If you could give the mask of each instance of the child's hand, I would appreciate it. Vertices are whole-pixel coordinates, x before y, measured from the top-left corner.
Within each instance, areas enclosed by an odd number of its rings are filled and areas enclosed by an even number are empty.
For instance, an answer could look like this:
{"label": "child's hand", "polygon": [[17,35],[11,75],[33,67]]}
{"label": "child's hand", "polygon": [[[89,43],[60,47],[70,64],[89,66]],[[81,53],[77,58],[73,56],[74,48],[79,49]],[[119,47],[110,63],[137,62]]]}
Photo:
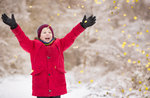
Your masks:
{"label": "child's hand", "polygon": [[1,15],[3,16],[1,17],[4,23],[10,26],[12,28],[10,29],[15,29],[17,26],[17,24],[13,14],[12,15],[10,19],[5,13]]}
{"label": "child's hand", "polygon": [[81,26],[86,29],[86,28],[91,26],[95,24],[96,22],[96,16],[92,17],[94,16],[92,15],[87,19],[86,20],[86,15],[84,15],[84,17],[82,21],[81,23],[80,21]]}

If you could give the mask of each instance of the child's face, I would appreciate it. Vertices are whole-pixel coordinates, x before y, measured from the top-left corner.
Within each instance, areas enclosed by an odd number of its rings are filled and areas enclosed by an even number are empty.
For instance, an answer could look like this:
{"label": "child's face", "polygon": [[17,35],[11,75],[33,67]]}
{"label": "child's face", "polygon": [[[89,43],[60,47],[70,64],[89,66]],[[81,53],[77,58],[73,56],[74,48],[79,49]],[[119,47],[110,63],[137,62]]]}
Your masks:
{"label": "child's face", "polygon": [[44,41],[44,42],[48,42],[52,39],[52,35],[51,31],[48,27],[44,27],[46,28],[43,28],[41,32],[40,39]]}

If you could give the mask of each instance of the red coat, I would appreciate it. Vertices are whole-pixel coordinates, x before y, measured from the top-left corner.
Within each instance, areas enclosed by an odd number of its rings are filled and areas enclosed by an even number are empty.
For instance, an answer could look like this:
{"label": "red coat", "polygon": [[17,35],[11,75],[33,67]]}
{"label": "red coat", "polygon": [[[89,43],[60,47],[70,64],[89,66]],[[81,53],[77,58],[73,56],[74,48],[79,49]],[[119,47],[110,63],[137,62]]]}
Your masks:
{"label": "red coat", "polygon": [[30,54],[31,63],[33,72],[31,73],[32,77],[32,95],[35,96],[57,96],[62,95],[67,93],[66,83],[65,76],[64,61],[64,57],[63,52],[72,45],[78,35],[85,30],[79,23],[79,24],[74,27],[65,37],[60,39],[56,39],[51,45],[47,46],[44,45],[41,41],[37,40],[31,40],[26,36],[18,24],[18,27],[12,30],[13,34],[14,33],[18,40],[21,47]]}

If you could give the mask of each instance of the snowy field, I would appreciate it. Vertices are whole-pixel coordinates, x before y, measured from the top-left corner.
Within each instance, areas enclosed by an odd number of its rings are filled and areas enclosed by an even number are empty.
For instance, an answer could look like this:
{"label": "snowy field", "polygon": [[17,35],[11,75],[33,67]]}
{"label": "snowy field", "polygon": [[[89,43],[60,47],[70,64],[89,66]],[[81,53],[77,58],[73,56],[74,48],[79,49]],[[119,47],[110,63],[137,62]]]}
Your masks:
{"label": "snowy field", "polygon": [[[103,68],[97,68],[99,67],[92,68],[88,68],[83,71],[85,72],[81,74],[81,73],[77,71],[77,70],[81,69],[79,67],[78,68],[74,68],[72,71],[68,71],[66,74],[66,78],[67,86],[68,93],[64,95],[61,96],[61,98],[143,98],[138,96],[140,96],[139,92],[134,90],[129,92],[127,84],[123,83],[124,79],[122,76],[118,75],[114,72],[107,73],[106,75],[102,76],[105,71]],[[0,83],[0,98],[37,98],[34,96],[32,96],[32,76],[30,75],[13,75],[15,76],[10,76],[6,78],[1,78]],[[126,93],[121,93],[119,90],[120,87],[124,88],[124,92]],[[90,82],[90,78],[91,80],[92,78],[94,82]],[[99,72],[102,73],[98,75],[98,73]],[[93,74],[92,73],[96,73],[95,75]],[[88,75],[90,74],[92,75],[90,76]],[[89,82],[85,82],[85,81],[89,81]],[[81,81],[81,83],[78,82]],[[88,72],[89,74],[87,74]],[[115,76],[117,77],[114,77]],[[100,77],[102,78],[99,78]]]}
{"label": "snowy field", "polygon": [[[11,98],[9,97],[14,98],[37,98],[34,96],[32,96],[32,83],[31,85],[32,81],[32,77],[28,75],[24,76],[26,75],[16,75],[14,76],[13,76],[3,79],[0,84],[0,94],[1,98]],[[89,92],[86,87],[86,86],[82,84],[83,85],[79,84],[75,84],[77,85],[68,89],[68,93],[66,95],[62,95],[62,98],[82,98],[89,93]]]}

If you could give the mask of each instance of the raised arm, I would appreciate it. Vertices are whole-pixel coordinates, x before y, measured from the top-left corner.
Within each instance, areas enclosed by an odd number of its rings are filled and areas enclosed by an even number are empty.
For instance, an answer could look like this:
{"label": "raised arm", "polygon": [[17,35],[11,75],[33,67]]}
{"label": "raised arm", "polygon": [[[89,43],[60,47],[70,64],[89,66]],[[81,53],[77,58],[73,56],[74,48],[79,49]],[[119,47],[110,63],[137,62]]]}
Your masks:
{"label": "raised arm", "polygon": [[1,17],[4,23],[10,26],[11,29],[13,33],[14,33],[18,40],[21,47],[26,51],[30,53],[32,51],[33,47],[33,41],[28,38],[22,30],[18,24],[17,24],[13,14],[12,15],[10,19],[6,14],[2,14],[2,17]]}
{"label": "raised arm", "polygon": [[62,51],[64,51],[71,46],[77,37],[78,35],[79,37],[80,33],[82,33],[86,28],[91,26],[95,24],[96,22],[96,16],[93,17],[93,15],[91,16],[87,19],[86,20],[86,15],[84,15],[84,17],[82,21],[83,22],[81,22],[74,27],[71,31],[71,32],[68,33],[64,38],[60,39],[61,47],[62,47]]}

